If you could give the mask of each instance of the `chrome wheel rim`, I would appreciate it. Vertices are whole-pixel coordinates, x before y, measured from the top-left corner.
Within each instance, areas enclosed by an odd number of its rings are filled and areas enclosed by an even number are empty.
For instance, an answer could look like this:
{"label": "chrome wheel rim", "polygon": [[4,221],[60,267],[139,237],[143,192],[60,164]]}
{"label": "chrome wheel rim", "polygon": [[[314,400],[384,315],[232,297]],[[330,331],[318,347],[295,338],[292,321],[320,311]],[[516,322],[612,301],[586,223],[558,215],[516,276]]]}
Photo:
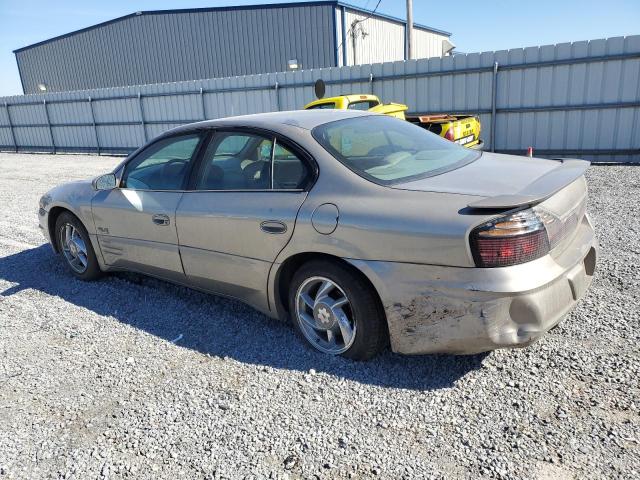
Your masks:
{"label": "chrome wheel rim", "polygon": [[344,290],[330,279],[323,277],[311,277],[301,284],[296,293],[295,302],[297,322],[305,338],[316,348],[325,353],[336,355],[343,353],[349,349],[355,340],[357,326],[350,302]]}
{"label": "chrome wheel rim", "polygon": [[87,247],[85,242],[82,238],[77,228],[66,222],[60,230],[60,244],[65,258],[67,262],[74,271],[78,273],[83,273],[87,270],[88,264]]}

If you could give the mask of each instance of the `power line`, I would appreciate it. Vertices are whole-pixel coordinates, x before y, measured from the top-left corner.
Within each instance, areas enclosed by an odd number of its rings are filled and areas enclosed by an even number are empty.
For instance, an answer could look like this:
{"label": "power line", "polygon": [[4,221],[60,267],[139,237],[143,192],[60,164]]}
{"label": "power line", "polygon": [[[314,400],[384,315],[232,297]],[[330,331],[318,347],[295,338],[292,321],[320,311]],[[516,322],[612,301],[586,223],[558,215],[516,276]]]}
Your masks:
{"label": "power line", "polygon": [[358,20],[355,22],[360,23],[361,23],[369,19],[373,15],[375,14],[382,0],[378,0],[378,1],[375,7],[369,14],[367,17],[361,20]]}
{"label": "power line", "polygon": [[[376,12],[381,3],[382,0],[378,0],[378,1],[375,7],[368,15],[368,16],[360,20],[355,20],[350,27],[345,33],[344,37],[341,42],[339,46],[335,50],[340,50],[346,38],[352,31],[355,26],[364,22],[372,17]],[[367,3],[368,5],[368,0]]]}

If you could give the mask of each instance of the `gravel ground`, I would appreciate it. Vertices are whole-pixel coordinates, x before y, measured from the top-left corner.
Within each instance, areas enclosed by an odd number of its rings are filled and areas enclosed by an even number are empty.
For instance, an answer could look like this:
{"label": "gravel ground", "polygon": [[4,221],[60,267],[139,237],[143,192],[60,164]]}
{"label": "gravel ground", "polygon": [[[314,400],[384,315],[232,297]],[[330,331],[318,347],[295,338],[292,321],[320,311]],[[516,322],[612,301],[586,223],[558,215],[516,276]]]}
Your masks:
{"label": "gravel ground", "polygon": [[54,184],[107,171],[121,159],[101,157],[0,154],[0,350],[0,478],[503,478],[576,479],[605,478],[640,478],[640,337],[640,223],[637,209],[640,199],[640,167],[593,167],[587,172],[591,191],[590,210],[597,226],[601,248],[597,274],[588,295],[560,326],[530,348],[466,357],[444,356],[403,357],[389,353],[365,364],[320,355],[300,345],[290,327],[268,318],[241,304],[135,275],[114,275],[91,285],[74,280],[43,241],[36,224],[37,199]]}

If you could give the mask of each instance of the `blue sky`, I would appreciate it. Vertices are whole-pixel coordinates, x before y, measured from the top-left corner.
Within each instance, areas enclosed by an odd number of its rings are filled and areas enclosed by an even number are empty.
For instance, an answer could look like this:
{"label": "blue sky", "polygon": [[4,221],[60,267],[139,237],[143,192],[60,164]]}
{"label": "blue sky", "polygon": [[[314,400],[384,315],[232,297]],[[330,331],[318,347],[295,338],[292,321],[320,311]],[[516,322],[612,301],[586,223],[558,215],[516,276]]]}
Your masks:
{"label": "blue sky", "polygon": [[[438,0],[414,0],[414,21],[452,32],[452,39],[459,50],[466,52],[486,51],[591,39],[640,34],[640,0],[540,0],[526,1],[494,0],[457,0],[449,2]],[[71,0],[29,0],[0,0],[0,96],[22,93],[13,50],[42,40],[137,11],[146,10],[269,3],[278,3],[277,1],[243,0],[111,0],[107,1]],[[405,17],[405,0],[382,0],[379,10],[384,13],[400,17]],[[378,0],[347,0],[352,4],[373,9]]]}

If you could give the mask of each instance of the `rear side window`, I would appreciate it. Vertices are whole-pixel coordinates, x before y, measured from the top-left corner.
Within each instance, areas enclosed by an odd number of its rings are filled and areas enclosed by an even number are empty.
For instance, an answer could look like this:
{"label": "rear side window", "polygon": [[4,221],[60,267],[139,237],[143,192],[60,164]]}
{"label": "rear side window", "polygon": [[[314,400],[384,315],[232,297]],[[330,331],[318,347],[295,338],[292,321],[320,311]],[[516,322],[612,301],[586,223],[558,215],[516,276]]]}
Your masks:
{"label": "rear side window", "polygon": [[309,174],[308,168],[305,163],[289,150],[276,142],[273,161],[273,189],[302,189],[306,184]]}
{"label": "rear side window", "polygon": [[213,136],[204,154],[196,183],[196,190],[267,190],[276,189],[281,190],[300,189],[305,186],[310,173],[305,163],[283,145],[278,144],[275,138],[250,133],[220,132]]}
{"label": "rear side window", "polygon": [[270,188],[271,171],[272,141],[261,136],[251,134],[229,133],[222,132],[215,135],[210,142],[204,154],[196,186],[197,190],[264,190]]}
{"label": "rear side window", "polygon": [[229,155],[227,156],[237,155],[246,147],[248,142],[253,138],[249,135],[229,135],[222,139],[217,147],[216,151],[216,155]]}

